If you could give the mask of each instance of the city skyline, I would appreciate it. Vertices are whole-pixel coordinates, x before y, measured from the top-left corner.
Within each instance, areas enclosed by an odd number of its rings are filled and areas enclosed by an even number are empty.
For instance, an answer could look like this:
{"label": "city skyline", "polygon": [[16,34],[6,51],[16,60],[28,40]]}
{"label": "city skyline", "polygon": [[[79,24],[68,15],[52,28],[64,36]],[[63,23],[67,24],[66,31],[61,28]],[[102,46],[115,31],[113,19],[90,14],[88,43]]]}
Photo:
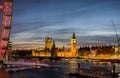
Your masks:
{"label": "city skyline", "polygon": [[[112,20],[114,21],[118,34],[120,34],[120,11],[119,9],[120,5],[120,1],[118,0],[71,0],[67,1],[69,0],[14,0],[13,11],[13,21],[12,25],[11,34],[10,40],[11,40],[13,44],[13,48],[36,48],[41,46],[45,46],[45,37],[52,37],[55,41],[57,46],[70,46],[70,41],[73,31],[76,35],[77,39],[77,46],[87,45],[96,44],[113,44],[117,43],[114,29],[112,25]],[[0,12],[0,19],[1,17],[1,10]],[[1,18],[0,20],[0,25],[1,23]]]}

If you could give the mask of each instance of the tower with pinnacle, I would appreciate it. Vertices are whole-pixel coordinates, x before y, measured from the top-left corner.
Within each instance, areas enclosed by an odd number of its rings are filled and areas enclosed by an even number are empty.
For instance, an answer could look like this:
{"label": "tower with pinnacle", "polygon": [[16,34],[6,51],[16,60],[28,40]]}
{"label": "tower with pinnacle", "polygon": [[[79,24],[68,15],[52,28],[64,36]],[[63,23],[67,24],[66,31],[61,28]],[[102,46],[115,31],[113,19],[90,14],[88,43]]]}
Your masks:
{"label": "tower with pinnacle", "polygon": [[51,57],[56,57],[57,56],[56,51],[55,41],[53,39],[53,43],[51,53]]}
{"label": "tower with pinnacle", "polygon": [[51,51],[52,47],[52,38],[50,37],[46,37],[45,40],[45,51]]}
{"label": "tower with pinnacle", "polygon": [[77,42],[76,37],[74,32],[71,38],[71,51],[73,56],[77,55],[76,54],[77,44],[76,46]]}

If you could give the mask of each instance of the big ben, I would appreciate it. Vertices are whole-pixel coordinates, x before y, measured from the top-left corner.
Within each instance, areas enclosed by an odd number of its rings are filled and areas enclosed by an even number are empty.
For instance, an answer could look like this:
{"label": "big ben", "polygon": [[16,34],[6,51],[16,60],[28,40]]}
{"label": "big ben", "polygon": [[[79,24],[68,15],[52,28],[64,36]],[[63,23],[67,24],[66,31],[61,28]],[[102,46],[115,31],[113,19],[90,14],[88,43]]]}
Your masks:
{"label": "big ben", "polygon": [[71,40],[71,51],[73,56],[76,55],[76,40],[75,33],[73,33]]}

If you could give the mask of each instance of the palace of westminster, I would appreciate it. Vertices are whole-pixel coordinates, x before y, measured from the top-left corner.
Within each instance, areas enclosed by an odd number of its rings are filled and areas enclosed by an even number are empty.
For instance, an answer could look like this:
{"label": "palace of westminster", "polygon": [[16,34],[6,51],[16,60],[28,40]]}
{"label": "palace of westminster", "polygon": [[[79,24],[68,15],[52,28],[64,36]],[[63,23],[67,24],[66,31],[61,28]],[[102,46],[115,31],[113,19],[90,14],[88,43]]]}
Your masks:
{"label": "palace of westminster", "polygon": [[65,50],[63,46],[63,49],[59,50],[57,49],[55,45],[55,41],[50,37],[46,37],[45,40],[45,50],[39,50],[37,51],[33,50],[32,52],[32,56],[36,57],[34,56],[39,57],[39,56],[42,57],[46,57],[44,56],[49,57],[74,57],[78,56],[77,51],[77,45],[76,41],[77,43],[75,34],[74,32],[71,38],[71,50]]}
{"label": "palace of westminster", "polygon": [[37,50],[39,51],[35,50],[32,50],[32,56],[35,57],[78,57],[83,56],[90,57],[94,57],[96,58],[95,56],[97,55],[97,58],[102,58],[102,57],[106,56],[104,57],[108,58],[106,57],[110,58],[112,54],[112,56],[113,56],[118,53],[118,47],[117,47],[114,45],[108,44],[110,45],[103,44],[105,45],[94,45],[90,47],[91,46],[81,47],[78,49],[77,48],[77,40],[75,34],[74,32],[71,38],[71,48],[70,50],[66,50],[64,46],[62,49],[60,49],[56,48],[55,43],[54,39],[53,41],[51,37],[46,37],[45,40],[45,49],[43,50]]}
{"label": "palace of westminster", "polygon": [[[71,46],[70,49],[66,49],[65,47],[61,48],[60,49],[56,47],[55,42],[51,37],[46,37],[45,40],[45,47],[46,48],[42,49],[37,48],[39,49],[23,50],[12,50],[11,56],[14,57],[19,57],[23,58],[26,57],[24,58],[29,57],[39,57],[37,58],[42,57],[76,57],[91,58],[116,58],[120,57],[120,56],[117,55],[120,55],[119,49],[118,46],[109,44],[110,45],[105,44],[103,45],[99,45],[83,46],[85,47],[79,46],[81,47],[77,48],[77,40],[75,34],[76,33],[73,33],[71,39],[70,44],[71,42]],[[9,44],[12,45],[12,43]]]}

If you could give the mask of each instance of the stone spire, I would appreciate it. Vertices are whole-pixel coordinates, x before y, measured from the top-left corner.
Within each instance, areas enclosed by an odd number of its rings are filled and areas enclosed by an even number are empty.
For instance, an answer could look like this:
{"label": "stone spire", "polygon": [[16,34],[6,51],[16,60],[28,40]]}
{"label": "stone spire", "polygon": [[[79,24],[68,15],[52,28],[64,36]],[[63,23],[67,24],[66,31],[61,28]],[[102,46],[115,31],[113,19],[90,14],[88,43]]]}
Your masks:
{"label": "stone spire", "polygon": [[75,38],[75,34],[74,32],[72,38],[75,39],[76,37]]}

